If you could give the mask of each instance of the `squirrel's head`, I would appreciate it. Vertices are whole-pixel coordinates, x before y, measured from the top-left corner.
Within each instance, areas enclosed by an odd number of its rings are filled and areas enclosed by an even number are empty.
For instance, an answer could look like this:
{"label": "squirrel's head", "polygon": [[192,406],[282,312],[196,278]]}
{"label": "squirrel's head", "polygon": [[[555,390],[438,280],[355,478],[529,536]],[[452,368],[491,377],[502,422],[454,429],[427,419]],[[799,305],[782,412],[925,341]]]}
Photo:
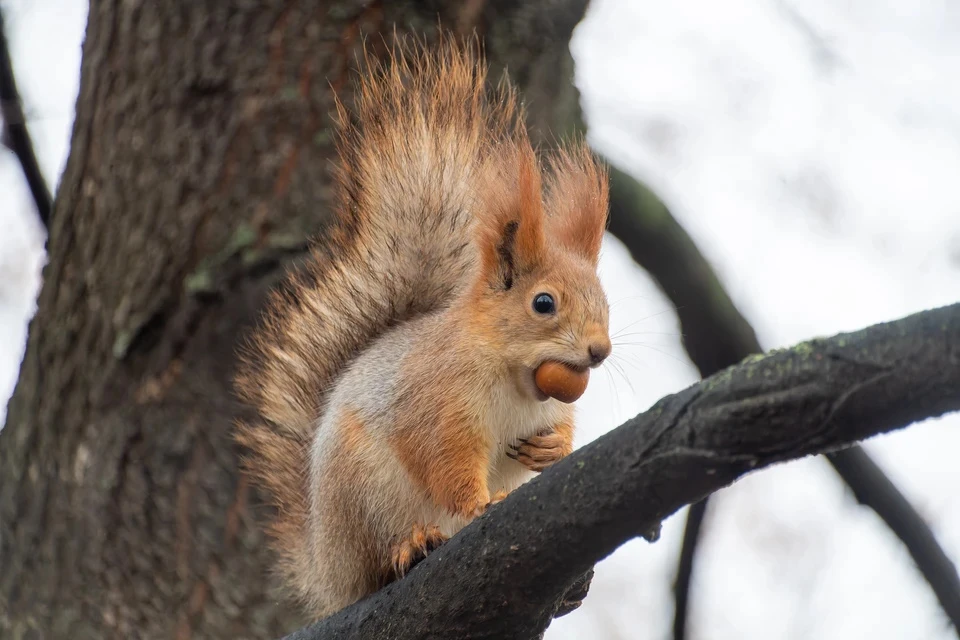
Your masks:
{"label": "squirrel's head", "polygon": [[553,153],[543,176],[534,150],[525,142],[511,145],[494,159],[494,178],[486,182],[487,192],[479,195],[483,203],[477,225],[481,267],[471,298],[480,308],[469,310],[476,324],[504,356],[512,373],[518,376],[521,390],[540,400],[546,399],[533,382],[535,369],[545,361],[558,361],[578,370],[599,366],[611,353],[608,302],[597,273],[600,248],[607,221],[608,201],[607,174],[582,142]]}

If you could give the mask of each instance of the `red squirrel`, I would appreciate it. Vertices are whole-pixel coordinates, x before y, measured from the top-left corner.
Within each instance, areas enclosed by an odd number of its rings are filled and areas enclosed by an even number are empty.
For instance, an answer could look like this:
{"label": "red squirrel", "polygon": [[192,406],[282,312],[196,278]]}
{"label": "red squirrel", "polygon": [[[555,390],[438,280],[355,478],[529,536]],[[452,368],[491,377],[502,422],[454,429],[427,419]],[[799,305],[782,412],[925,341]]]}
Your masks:
{"label": "red squirrel", "polygon": [[444,38],[437,46],[402,44],[386,62],[371,62],[359,81],[352,111],[337,102],[338,197],[333,225],[316,244],[307,263],[272,294],[263,318],[242,349],[236,386],[241,399],[258,410],[258,419],[238,424],[237,439],[247,450],[243,469],[267,489],[277,509],[270,531],[279,558],[278,569],[290,592],[315,619],[325,617],[403,576],[414,564],[511,491],[573,450],[574,400],[582,394],[590,371],[611,354],[607,299],[596,272],[608,208],[608,176],[582,141],[567,143],[541,159],[531,145],[516,92],[507,80],[488,87],[486,64],[473,48]]}

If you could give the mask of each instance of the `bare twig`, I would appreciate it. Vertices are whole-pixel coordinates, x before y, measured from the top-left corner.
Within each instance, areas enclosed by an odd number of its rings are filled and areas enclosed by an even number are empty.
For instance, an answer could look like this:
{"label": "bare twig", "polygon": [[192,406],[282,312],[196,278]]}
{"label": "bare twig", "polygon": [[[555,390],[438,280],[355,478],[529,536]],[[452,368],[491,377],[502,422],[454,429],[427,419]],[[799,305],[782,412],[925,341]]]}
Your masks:
{"label": "bare twig", "polygon": [[2,10],[0,10],[0,116],[2,114],[5,140],[18,159],[37,208],[38,214],[44,226],[48,229],[52,205],[52,198],[39,166],[25,120],[18,91],[16,85],[6,36]]}
{"label": "bare twig", "polygon": [[[754,331],[733,303],[710,266],[693,241],[664,205],[650,191],[626,174],[614,169],[611,176],[611,232],[625,244],[636,262],[648,271],[675,305],[688,355],[704,377],[762,350]],[[954,621],[960,594],[960,585],[942,577],[956,574],[956,569],[941,549],[923,519],[861,449],[854,447],[829,456],[833,468],[866,505],[876,510],[902,541],[917,562],[917,566],[937,595],[943,608]],[[703,517],[707,507],[706,499],[689,510],[675,584],[674,640],[684,640],[689,603],[689,592]],[[859,476],[857,470],[870,465],[872,473]],[[924,530],[924,535],[900,535]],[[891,511],[890,504],[900,507]]]}
{"label": "bare twig", "polygon": [[675,638],[686,638],[688,602],[693,572],[693,563],[696,550],[700,537],[700,533],[706,512],[708,497],[691,505],[688,510],[684,533],[674,585],[675,613],[673,634]]}
{"label": "bare twig", "polygon": [[508,496],[427,557],[404,578],[333,615],[287,637],[291,640],[362,638],[540,638],[570,585],[600,560],[631,538],[657,531],[664,518],[751,472],[779,462],[836,450],[873,435],[898,429],[917,421],[960,409],[960,303],[829,339],[817,339],[794,348],[751,358],[659,401],[654,407],[578,450]]}
{"label": "bare twig", "polygon": [[908,551],[935,593],[944,611],[956,629],[960,633],[960,577],[954,564],[940,546],[928,525],[921,519],[907,499],[885,475],[873,460],[860,448],[853,450],[846,450],[843,455],[827,454],[827,458],[847,482],[859,503],[871,507],[903,542]]}

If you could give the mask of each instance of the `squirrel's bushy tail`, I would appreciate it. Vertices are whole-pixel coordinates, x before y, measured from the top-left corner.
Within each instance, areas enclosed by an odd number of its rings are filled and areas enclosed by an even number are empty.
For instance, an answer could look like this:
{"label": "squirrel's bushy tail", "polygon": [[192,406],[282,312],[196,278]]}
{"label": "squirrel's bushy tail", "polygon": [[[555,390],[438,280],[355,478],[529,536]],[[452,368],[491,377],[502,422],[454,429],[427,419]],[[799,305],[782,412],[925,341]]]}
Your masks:
{"label": "squirrel's bushy tail", "polygon": [[485,163],[501,142],[524,136],[515,94],[505,81],[493,92],[486,85],[486,68],[473,45],[462,45],[447,36],[435,47],[409,42],[398,46],[386,64],[367,60],[350,112],[338,102],[338,198],[332,227],[316,245],[306,267],[293,275],[272,295],[261,323],[243,348],[236,385],[240,398],[260,412],[258,423],[239,425],[238,441],[251,451],[245,463],[248,472],[267,487],[279,511],[273,530],[284,568],[301,561],[306,512],[307,446],[337,375],[357,354],[392,326],[445,305],[463,283],[475,257],[471,234],[475,203]]}

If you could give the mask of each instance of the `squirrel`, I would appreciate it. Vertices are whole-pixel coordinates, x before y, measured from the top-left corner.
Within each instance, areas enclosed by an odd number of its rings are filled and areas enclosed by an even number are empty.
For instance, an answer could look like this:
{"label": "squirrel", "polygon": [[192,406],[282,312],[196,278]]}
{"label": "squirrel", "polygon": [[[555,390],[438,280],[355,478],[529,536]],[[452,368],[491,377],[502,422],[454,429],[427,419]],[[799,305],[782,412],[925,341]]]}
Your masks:
{"label": "squirrel", "polygon": [[[583,392],[587,374],[610,356],[609,305],[596,270],[608,212],[608,173],[581,139],[565,143],[542,159],[532,146],[515,89],[507,78],[488,86],[486,61],[475,48],[441,38],[439,45],[400,44],[385,61],[369,61],[356,87],[352,111],[336,100],[337,199],[331,228],[315,242],[304,268],[290,273],[270,297],[264,314],[241,348],[235,386],[240,399],[259,413],[255,420],[237,421],[236,439],[245,451],[242,470],[267,490],[277,513],[269,528],[282,582],[315,620],[327,616],[396,580],[491,505],[574,449],[574,399]],[[562,382],[551,390],[547,366]]]}

